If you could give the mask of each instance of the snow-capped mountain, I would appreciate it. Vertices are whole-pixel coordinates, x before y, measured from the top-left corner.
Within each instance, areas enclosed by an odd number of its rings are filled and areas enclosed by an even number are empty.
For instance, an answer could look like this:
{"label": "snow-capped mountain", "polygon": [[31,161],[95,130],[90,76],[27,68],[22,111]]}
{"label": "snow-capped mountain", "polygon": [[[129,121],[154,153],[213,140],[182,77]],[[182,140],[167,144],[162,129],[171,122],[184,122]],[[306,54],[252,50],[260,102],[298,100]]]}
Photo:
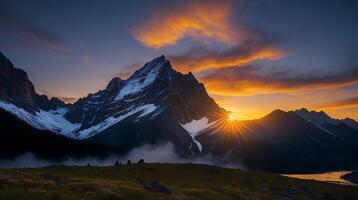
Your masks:
{"label": "snow-capped mountain", "polygon": [[[55,97],[50,100],[44,95],[37,95],[31,82],[27,77],[26,73],[19,69],[14,68],[10,61],[1,54],[0,82],[2,87],[0,91],[0,107],[11,113],[36,128],[53,132],[77,139],[84,139],[92,137],[102,132],[123,132],[124,127],[130,125],[136,127],[148,121],[161,121],[165,118],[166,123],[172,124],[172,127],[166,127],[164,131],[169,134],[176,133],[176,137],[167,139],[174,143],[185,138],[185,142],[180,144],[186,146],[190,150],[196,151],[200,146],[194,138],[192,132],[186,131],[185,127],[189,126],[197,120],[204,120],[208,124],[218,118],[212,113],[225,112],[208,95],[202,83],[198,82],[192,74],[183,74],[174,70],[168,60],[161,56],[147,63],[127,80],[116,78],[112,79],[106,88],[96,93],[80,99],[72,105],[66,105]],[[143,143],[147,141],[138,140],[134,143]],[[164,138],[156,138],[160,140]]]}
{"label": "snow-capped mountain", "polygon": [[338,123],[343,123],[358,131],[358,122],[357,122],[354,120],[349,118],[341,119],[336,119],[332,118],[322,111],[317,112],[315,111],[308,111],[307,109],[303,108],[299,109],[294,111],[294,112],[303,118],[309,121],[318,125],[330,124],[335,125],[340,124]]}
{"label": "snow-capped mountain", "polygon": [[148,143],[152,144],[163,141],[171,141],[183,155],[200,152],[201,147],[194,137],[197,132],[188,131],[187,128],[201,119],[201,129],[203,129],[219,117],[213,113],[224,112],[207,93],[203,84],[198,82],[192,74],[183,74],[178,72],[173,69],[170,63],[163,55],[143,65],[145,66],[138,70],[128,79],[124,80],[117,78],[112,79],[105,89],[81,99],[70,107],[65,117],[73,123],[78,123],[82,125],[75,133],[76,137],[81,138],[88,138],[90,142],[102,144],[118,150],[128,150],[142,143]]}
{"label": "snow-capped mountain", "polygon": [[76,132],[79,138],[84,138],[96,134],[130,116],[136,115],[137,116],[132,122],[144,119],[155,118],[164,114],[169,114],[179,123],[186,123],[206,117],[212,119],[211,112],[217,112],[222,109],[209,97],[203,85],[197,81],[191,73],[185,75],[173,70],[170,62],[166,60],[163,55],[145,64],[142,68],[138,70],[127,80],[122,80],[119,78],[113,78],[105,89],[81,99],[70,107],[65,117],[73,123],[78,123],[82,125]]}

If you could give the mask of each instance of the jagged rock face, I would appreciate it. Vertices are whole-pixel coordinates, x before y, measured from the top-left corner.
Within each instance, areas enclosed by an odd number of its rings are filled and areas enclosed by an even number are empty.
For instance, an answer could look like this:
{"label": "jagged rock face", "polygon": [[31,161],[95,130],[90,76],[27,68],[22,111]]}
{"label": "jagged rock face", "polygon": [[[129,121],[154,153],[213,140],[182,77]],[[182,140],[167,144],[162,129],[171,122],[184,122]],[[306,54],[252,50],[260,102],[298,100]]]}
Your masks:
{"label": "jagged rock face", "polygon": [[354,120],[349,118],[341,119],[336,119],[332,118],[322,111],[318,112],[314,111],[308,111],[307,109],[303,108],[299,109],[294,111],[294,112],[303,118],[313,123],[315,123],[319,125],[331,124],[336,125],[340,123],[343,123],[352,128],[356,130],[358,130],[358,123]]}
{"label": "jagged rock face", "polygon": [[162,100],[163,104],[168,108],[169,112],[173,114],[180,123],[185,123],[202,118],[204,116],[210,118],[215,118],[214,112],[225,112],[214,101],[213,99],[209,97],[207,93],[203,84],[198,82],[195,78],[191,73],[185,75],[178,73],[176,73],[172,80],[163,80],[168,82],[162,84],[169,87],[163,88],[165,95]]}
{"label": "jagged rock face", "polygon": [[56,107],[55,105],[51,104],[46,95],[38,95],[35,91],[35,89],[31,81],[29,80],[26,72],[20,69],[14,68],[13,64],[0,52],[0,100],[7,101],[12,103],[29,111],[34,111],[39,109],[48,110],[52,107]]}
{"label": "jagged rock face", "polygon": [[56,97],[52,97],[54,98],[51,98],[49,102],[50,104],[50,108],[54,110],[58,108],[65,107],[66,107],[66,104],[61,100]]}
{"label": "jagged rock face", "polygon": [[94,94],[89,95],[74,104],[70,108],[66,115],[67,119],[74,123],[82,123],[81,129],[87,128],[101,122],[109,117],[117,117],[137,107],[144,105],[155,105],[157,109],[154,114],[156,116],[164,114],[172,116],[180,123],[184,123],[204,117],[213,118],[209,113],[223,111],[208,95],[203,85],[197,81],[191,73],[185,75],[178,72],[173,69],[169,61],[165,60],[165,56],[161,56],[144,65],[145,66],[138,70],[127,80],[122,80],[119,78],[113,78],[106,88]]}
{"label": "jagged rock face", "polygon": [[3,99],[10,100],[19,104],[25,108],[33,108],[35,104],[35,96],[34,87],[28,79],[26,72],[20,69],[15,69],[10,61],[0,54],[0,84],[1,82],[0,97]]}

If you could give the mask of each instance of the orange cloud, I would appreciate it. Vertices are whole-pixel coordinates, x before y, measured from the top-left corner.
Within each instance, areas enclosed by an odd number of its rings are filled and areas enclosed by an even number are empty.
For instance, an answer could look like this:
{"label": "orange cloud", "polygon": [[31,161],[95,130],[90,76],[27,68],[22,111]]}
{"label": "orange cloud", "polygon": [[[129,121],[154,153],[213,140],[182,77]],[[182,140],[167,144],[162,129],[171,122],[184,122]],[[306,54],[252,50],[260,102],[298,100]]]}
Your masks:
{"label": "orange cloud", "polygon": [[136,40],[149,47],[158,48],[169,45],[174,45],[183,38],[188,37],[198,40],[206,40],[211,39],[229,44],[224,50],[220,50],[201,48],[194,48],[180,55],[168,55],[169,59],[178,70],[185,73],[190,71],[197,72],[212,68],[223,68],[231,66],[238,66],[259,60],[276,60],[283,57],[284,53],[273,46],[275,42],[261,31],[245,26],[232,23],[231,18],[232,10],[230,1],[183,1],[185,2],[175,7],[162,8],[143,23],[134,28],[133,34]]}
{"label": "orange cloud", "polygon": [[183,72],[187,72],[189,71],[196,72],[208,69],[217,68],[225,68],[231,66],[238,66],[252,62],[258,60],[276,60],[282,58],[284,55],[284,53],[274,47],[268,42],[259,40],[255,41],[248,41],[243,44],[239,46],[222,51],[218,51],[203,49],[193,49],[189,51],[182,55],[172,56],[168,56],[176,69]]}
{"label": "orange cloud", "polygon": [[159,48],[164,46],[177,44],[177,42],[185,37],[202,40],[213,39],[230,44],[236,44],[238,41],[238,37],[239,31],[233,27],[230,21],[231,10],[229,1],[188,1],[183,4],[168,8],[161,8],[145,22],[135,27],[133,31],[133,34],[136,40],[137,40],[146,46],[153,48]]}
{"label": "orange cloud", "polygon": [[303,90],[318,88],[327,88],[338,87],[358,83],[358,71],[356,67],[350,69],[337,74],[332,74],[313,76],[303,74],[295,76],[290,75],[288,72],[276,72],[264,73],[261,67],[253,66],[244,66],[240,67],[233,67],[216,70],[208,74],[200,74],[200,80],[203,81],[208,91],[214,94],[235,96],[239,96],[257,94],[282,93],[283,92],[295,92]]}
{"label": "orange cloud", "polygon": [[346,98],[348,99],[342,99],[335,101],[329,103],[318,107],[318,109],[337,109],[341,108],[350,107],[358,106],[358,96],[354,96],[356,97]]}

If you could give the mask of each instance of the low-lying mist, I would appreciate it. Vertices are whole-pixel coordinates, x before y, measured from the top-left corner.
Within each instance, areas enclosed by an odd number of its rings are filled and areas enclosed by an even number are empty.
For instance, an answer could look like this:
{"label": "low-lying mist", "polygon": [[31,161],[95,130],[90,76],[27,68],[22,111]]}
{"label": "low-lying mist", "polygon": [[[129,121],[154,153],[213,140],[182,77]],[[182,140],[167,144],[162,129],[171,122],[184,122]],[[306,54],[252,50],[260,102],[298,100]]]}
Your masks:
{"label": "low-lying mist", "polygon": [[166,144],[152,145],[144,145],[140,147],[134,149],[125,155],[117,155],[113,154],[105,158],[90,157],[78,158],[69,157],[64,159],[60,161],[44,159],[38,157],[34,154],[30,152],[24,154],[13,159],[0,159],[0,168],[32,168],[43,167],[53,165],[83,166],[90,164],[92,166],[110,166],[114,165],[116,161],[125,164],[129,159],[133,163],[137,163],[140,159],[144,159],[145,163],[189,163],[206,164],[219,166],[227,168],[234,168],[245,169],[242,165],[230,163],[225,163],[217,159],[210,155],[198,158],[188,159],[179,158],[175,151],[175,146],[171,143],[164,143]]}

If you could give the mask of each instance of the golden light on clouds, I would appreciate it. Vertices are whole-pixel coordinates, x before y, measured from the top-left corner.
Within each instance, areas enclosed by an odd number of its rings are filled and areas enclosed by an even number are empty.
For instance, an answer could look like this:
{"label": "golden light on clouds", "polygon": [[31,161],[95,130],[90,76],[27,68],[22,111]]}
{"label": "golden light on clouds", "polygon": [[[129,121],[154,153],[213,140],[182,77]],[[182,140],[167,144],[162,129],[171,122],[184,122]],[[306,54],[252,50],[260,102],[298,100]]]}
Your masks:
{"label": "golden light on clouds", "polygon": [[[133,34],[134,38],[144,45],[153,48],[158,48],[170,45],[175,45],[181,40],[185,38],[191,38],[195,40],[201,41],[203,46],[191,49],[180,55],[168,55],[169,59],[177,70],[186,73],[190,71],[197,72],[214,68],[224,68],[230,66],[238,66],[260,60],[277,60],[283,57],[285,54],[274,46],[274,42],[268,37],[263,36],[261,32],[257,31],[245,26],[241,26],[232,22],[232,17],[233,11],[231,8],[231,1],[184,1],[182,4],[170,7],[164,7],[133,29]],[[206,49],[208,39],[222,42],[227,44],[225,48],[220,50],[212,49]]]}
{"label": "golden light on clouds", "polygon": [[198,40],[202,40],[213,39],[230,44],[236,44],[238,41],[238,37],[239,31],[231,27],[230,16],[231,13],[229,1],[217,1],[219,2],[209,1],[202,2],[198,1],[190,1],[176,7],[166,8],[162,8],[143,23],[134,28],[133,32],[134,38],[144,45],[153,48],[158,48],[169,45],[175,45],[180,40],[186,37],[189,37]]}
{"label": "golden light on clouds", "polygon": [[[203,82],[210,95],[219,96],[224,96],[230,99],[234,99],[246,96],[284,94],[295,95],[309,91],[320,90],[334,90],[338,88],[358,83],[358,72],[356,67],[348,68],[337,73],[315,73],[309,72],[305,74],[290,73],[295,70],[277,66],[281,69],[274,68],[275,64],[269,66],[260,66],[254,61],[275,61],[286,57],[289,51],[278,47],[281,38],[272,36],[261,30],[242,24],[233,23],[234,10],[231,9],[233,1],[183,1],[179,4],[160,8],[132,30],[133,37],[143,45],[153,49],[157,49],[167,46],[174,46],[184,39],[188,38],[197,41],[183,51],[174,53],[167,56],[175,69],[184,73],[193,72],[198,80]],[[245,105],[234,102],[223,102],[215,96],[215,101],[225,108],[233,111],[232,115],[226,117],[222,125],[226,127],[243,128],[227,122],[261,117],[273,110],[278,108],[287,110],[296,109],[296,105],[305,106],[307,101],[303,100],[292,103],[286,102],[286,104],[270,105],[265,101],[259,102],[255,105],[249,104]],[[334,104],[328,104],[321,108],[330,110],[358,106],[357,102],[355,98],[351,101]],[[260,105],[267,106],[261,109]],[[323,102],[321,97],[318,102]]]}
{"label": "golden light on clouds", "polygon": [[336,74],[320,74],[316,75],[308,74],[299,74],[291,77],[290,74],[284,71],[276,71],[272,69],[271,71],[267,72],[266,68],[250,65],[245,66],[237,67],[231,67],[215,70],[210,73],[199,76],[201,81],[203,81],[207,89],[213,94],[233,96],[243,96],[261,94],[288,93],[296,93],[316,89],[326,89],[337,88],[358,83],[358,72],[355,68],[351,68]]}
{"label": "golden light on clouds", "polygon": [[[289,86],[267,83],[265,86],[265,82],[255,82],[254,80],[250,81],[251,80],[243,81],[245,80],[239,81],[235,81],[215,79],[203,79],[204,84],[210,93],[219,95],[234,96],[249,96],[259,94],[280,94],[278,93],[295,94],[300,93],[306,91],[311,91],[314,89],[327,89],[336,88],[347,85],[350,83],[344,84],[317,84],[297,86]],[[328,105],[320,108],[339,107],[345,107],[349,105],[356,105],[356,102],[351,102],[353,103],[342,105]]]}
{"label": "golden light on clouds", "polygon": [[231,49],[227,51],[222,53],[218,52],[205,52],[203,56],[203,54],[196,56],[194,52],[193,53],[194,56],[187,55],[181,56],[174,56],[170,58],[174,66],[180,71],[185,73],[189,71],[196,72],[202,71],[208,69],[214,69],[225,68],[231,66],[240,66],[254,61],[261,60],[277,60],[283,57],[284,53],[276,49],[269,46],[262,46],[252,49]]}
{"label": "golden light on clouds", "polygon": [[351,107],[358,107],[358,96],[354,96],[356,97],[353,97],[332,101],[323,105],[317,107],[317,109],[337,109]]}

